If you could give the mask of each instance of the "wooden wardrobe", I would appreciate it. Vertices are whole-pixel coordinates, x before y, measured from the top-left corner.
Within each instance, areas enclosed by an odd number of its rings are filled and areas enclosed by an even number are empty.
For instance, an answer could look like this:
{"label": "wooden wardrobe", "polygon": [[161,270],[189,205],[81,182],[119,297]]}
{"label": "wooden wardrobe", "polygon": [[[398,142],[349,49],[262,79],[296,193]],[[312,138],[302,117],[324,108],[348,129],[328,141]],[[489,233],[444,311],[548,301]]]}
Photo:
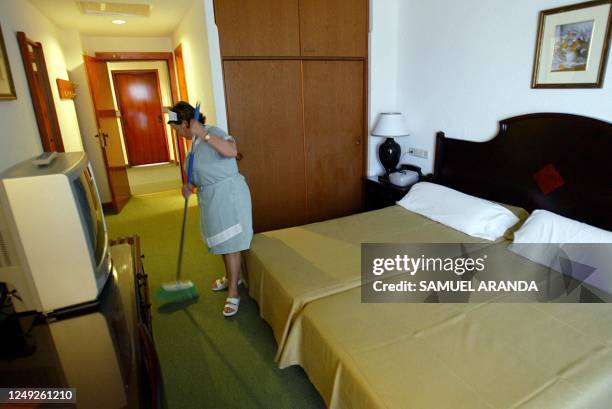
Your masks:
{"label": "wooden wardrobe", "polygon": [[219,33],[224,75],[229,132],[236,137],[242,157],[239,166],[251,189],[255,232],[298,225],[347,215],[360,211],[362,207],[362,178],[365,168],[366,142],[368,0],[215,0],[215,17]]}

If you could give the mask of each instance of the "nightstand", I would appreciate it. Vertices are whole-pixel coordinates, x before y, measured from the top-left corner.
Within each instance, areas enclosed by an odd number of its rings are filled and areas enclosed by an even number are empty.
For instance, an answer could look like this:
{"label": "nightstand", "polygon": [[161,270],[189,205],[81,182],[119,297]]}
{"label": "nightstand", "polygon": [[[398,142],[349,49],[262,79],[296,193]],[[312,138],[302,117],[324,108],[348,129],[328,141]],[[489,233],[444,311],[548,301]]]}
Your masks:
{"label": "nightstand", "polygon": [[365,211],[369,211],[391,206],[404,197],[408,192],[412,186],[411,185],[404,187],[394,185],[388,182],[378,180],[378,176],[371,176],[363,179],[365,196]]}

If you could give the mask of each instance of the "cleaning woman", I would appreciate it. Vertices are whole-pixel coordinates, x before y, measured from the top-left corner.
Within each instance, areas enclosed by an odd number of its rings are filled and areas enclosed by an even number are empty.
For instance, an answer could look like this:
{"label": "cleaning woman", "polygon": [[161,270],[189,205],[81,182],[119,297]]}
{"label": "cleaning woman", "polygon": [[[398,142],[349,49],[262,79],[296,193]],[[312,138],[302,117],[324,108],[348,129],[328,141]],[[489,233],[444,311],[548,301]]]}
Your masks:
{"label": "cleaning woman", "polygon": [[253,234],[250,190],[244,178],[239,172],[236,160],[238,153],[234,138],[218,127],[205,124],[205,117],[201,114],[198,120],[194,119],[195,108],[186,102],[181,101],[174,106],[169,114],[169,124],[180,136],[193,141],[193,165],[192,186],[183,186],[183,195],[186,199],[191,193],[192,187],[198,188],[198,199],[200,214],[201,233],[210,253],[223,255],[226,275],[215,280],[212,286],[213,291],[228,289],[228,294],[223,311],[223,316],[234,316],[238,311],[240,301],[238,287],[240,283],[241,261],[241,251],[249,249]]}

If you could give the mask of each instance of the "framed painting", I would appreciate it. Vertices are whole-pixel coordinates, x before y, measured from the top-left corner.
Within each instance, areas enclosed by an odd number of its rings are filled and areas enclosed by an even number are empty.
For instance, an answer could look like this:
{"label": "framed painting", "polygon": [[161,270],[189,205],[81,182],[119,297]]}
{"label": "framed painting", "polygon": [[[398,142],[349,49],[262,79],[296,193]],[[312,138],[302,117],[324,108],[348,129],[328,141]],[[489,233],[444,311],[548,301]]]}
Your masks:
{"label": "framed painting", "polygon": [[541,11],[540,15],[531,88],[601,88],[609,49],[612,12],[612,0],[598,0]]}
{"label": "framed painting", "polygon": [[8,57],[1,28],[0,26],[0,100],[11,99],[16,99],[16,94],[13,81],[12,76],[10,69]]}

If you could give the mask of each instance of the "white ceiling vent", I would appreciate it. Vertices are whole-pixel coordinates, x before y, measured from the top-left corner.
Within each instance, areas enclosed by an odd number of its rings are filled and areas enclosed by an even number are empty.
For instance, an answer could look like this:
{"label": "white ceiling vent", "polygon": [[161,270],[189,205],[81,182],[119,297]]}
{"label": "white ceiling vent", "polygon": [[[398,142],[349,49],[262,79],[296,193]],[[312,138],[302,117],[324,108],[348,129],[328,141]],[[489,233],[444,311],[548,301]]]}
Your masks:
{"label": "white ceiling vent", "polygon": [[124,3],[111,3],[91,1],[76,1],[82,13],[87,15],[110,16],[127,16],[150,17],[152,5],[146,4]]}

